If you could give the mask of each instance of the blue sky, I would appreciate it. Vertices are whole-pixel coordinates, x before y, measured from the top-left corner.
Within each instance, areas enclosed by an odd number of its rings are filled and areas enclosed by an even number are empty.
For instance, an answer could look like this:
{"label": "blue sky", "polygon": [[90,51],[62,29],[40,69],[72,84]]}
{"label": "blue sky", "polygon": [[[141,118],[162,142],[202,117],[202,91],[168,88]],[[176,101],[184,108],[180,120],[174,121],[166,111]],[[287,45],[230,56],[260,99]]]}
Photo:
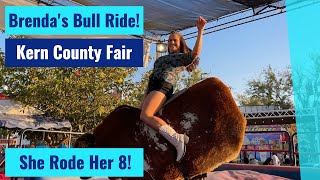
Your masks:
{"label": "blue sky", "polygon": [[212,34],[204,37],[204,45],[201,57],[202,61],[200,66],[205,72],[209,72],[214,76],[221,78],[225,83],[234,88],[234,91],[239,92],[243,91],[245,83],[250,79],[256,77],[268,64],[277,69],[281,69],[290,64],[289,46],[288,39],[286,16],[284,15],[280,15],[252,23],[239,26]]}
{"label": "blue sky", "polygon": [[[202,52],[200,56],[201,60],[199,67],[205,72],[210,73],[210,76],[214,76],[220,78],[223,82],[232,87],[233,94],[244,92],[246,82],[250,79],[257,77],[263,69],[269,64],[277,70],[281,70],[290,64],[289,49],[287,28],[286,13],[278,15],[254,22],[231,28],[210,34],[204,36]],[[5,35],[1,34],[0,37],[0,48],[4,49]],[[193,47],[196,38],[187,41],[188,47]],[[138,75],[146,70],[143,68],[139,68]],[[154,45],[151,49],[151,55],[154,56]],[[152,66],[152,62],[148,65]]]}
{"label": "blue sky", "polygon": [[[205,72],[210,73],[210,76],[214,76],[220,78],[223,82],[232,87],[233,94],[245,91],[245,85],[247,81],[258,76],[262,70],[270,64],[275,70],[280,70],[290,65],[290,60],[287,27],[286,14],[278,15],[254,22],[231,28],[210,34],[205,35],[203,41],[203,48],[200,57],[201,61],[199,67]],[[193,47],[196,38],[187,40],[188,47]],[[151,49],[151,53],[156,50]],[[142,68],[140,72],[144,71]]]}

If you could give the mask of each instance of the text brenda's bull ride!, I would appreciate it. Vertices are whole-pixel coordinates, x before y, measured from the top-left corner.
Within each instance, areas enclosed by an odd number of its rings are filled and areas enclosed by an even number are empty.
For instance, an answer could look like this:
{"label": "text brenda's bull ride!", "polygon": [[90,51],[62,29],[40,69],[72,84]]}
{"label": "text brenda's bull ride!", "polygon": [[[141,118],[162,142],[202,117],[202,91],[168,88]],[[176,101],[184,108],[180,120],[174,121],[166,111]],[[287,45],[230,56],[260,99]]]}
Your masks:
{"label": "text brenda's bull ride!", "polygon": [[[67,28],[69,25],[68,18],[64,17],[59,13],[57,17],[50,17],[49,13],[46,13],[44,17],[20,17],[16,14],[12,13],[13,14],[9,14],[9,27],[29,27],[27,28],[34,27],[45,27],[45,28],[49,27],[53,28],[58,27],[59,21],[61,19],[62,27]],[[110,28],[117,27],[128,28],[139,27],[139,13],[134,17],[130,17],[126,12],[122,15],[116,14],[108,14],[108,12],[105,16],[105,27]],[[89,27],[100,27],[100,14],[93,13],[90,17],[83,17],[81,14],[75,13],[73,17],[73,27],[77,28],[82,27],[88,28]]]}

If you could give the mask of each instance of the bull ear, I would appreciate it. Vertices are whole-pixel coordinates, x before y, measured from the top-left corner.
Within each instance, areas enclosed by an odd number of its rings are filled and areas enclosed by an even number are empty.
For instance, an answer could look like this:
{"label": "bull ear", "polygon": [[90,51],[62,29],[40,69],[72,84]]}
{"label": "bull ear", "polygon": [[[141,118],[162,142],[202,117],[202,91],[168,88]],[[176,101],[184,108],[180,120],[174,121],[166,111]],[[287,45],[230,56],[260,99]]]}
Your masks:
{"label": "bull ear", "polygon": [[76,141],[74,145],[75,148],[91,148],[95,147],[95,139],[94,135],[90,133],[86,133],[86,134],[81,135]]}

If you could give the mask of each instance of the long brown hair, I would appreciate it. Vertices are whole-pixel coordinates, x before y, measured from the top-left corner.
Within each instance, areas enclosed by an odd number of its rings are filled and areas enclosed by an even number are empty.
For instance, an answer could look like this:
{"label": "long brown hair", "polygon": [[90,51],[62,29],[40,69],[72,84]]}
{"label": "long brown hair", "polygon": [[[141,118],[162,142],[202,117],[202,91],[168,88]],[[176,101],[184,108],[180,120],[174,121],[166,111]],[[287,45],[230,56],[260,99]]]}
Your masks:
{"label": "long brown hair", "polygon": [[[178,32],[174,31],[172,32],[171,32],[170,36],[174,34],[178,35],[180,42],[180,53],[191,53],[192,50],[188,47],[185,40],[181,34]],[[187,71],[191,72],[192,71],[197,68],[197,67],[199,63],[199,59],[198,57],[194,59],[191,64],[187,65],[186,67]],[[169,49],[169,45],[168,47],[168,53],[171,54],[170,50]]]}

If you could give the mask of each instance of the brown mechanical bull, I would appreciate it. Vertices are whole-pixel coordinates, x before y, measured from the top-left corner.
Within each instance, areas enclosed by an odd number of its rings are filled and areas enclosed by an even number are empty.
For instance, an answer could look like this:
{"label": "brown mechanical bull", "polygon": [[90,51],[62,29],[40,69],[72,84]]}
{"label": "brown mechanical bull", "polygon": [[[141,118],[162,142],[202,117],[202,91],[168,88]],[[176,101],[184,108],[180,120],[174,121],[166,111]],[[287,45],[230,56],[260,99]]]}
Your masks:
{"label": "brown mechanical bull", "polygon": [[76,147],[117,148],[144,148],[144,179],[168,180],[189,178],[191,179],[202,174],[212,171],[223,163],[228,162],[236,158],[240,151],[245,132],[246,120],[236,104],[228,87],[217,78],[209,78],[177,94],[164,105],[157,115],[163,119],[175,129],[179,133],[186,133],[190,138],[186,153],[180,164],[175,161],[176,155],[176,151],[174,147],[158,133],[139,120],[140,109],[128,106],[121,106],[117,108],[94,130],[93,135],[87,134],[79,138],[75,144]]}

